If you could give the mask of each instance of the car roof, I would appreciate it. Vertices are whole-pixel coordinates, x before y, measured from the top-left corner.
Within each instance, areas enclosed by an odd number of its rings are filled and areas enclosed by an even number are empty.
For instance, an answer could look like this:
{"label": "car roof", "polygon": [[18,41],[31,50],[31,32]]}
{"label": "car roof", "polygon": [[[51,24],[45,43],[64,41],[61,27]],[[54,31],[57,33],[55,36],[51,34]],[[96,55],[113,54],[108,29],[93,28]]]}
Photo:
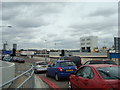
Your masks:
{"label": "car roof", "polygon": [[35,63],[46,62],[44,61],[36,61]]}
{"label": "car roof", "polygon": [[87,60],[90,61],[114,61],[109,59],[108,59],[105,59],[101,60]]}
{"label": "car roof", "polygon": [[74,57],[81,57],[79,56],[62,56],[62,58],[65,57],[63,58],[67,57],[71,57],[69,58]]}
{"label": "car roof", "polygon": [[68,62],[66,61],[71,62],[73,61],[70,60],[59,60],[56,62]]}
{"label": "car roof", "polygon": [[109,67],[118,67],[120,65],[116,65],[104,64],[87,64],[89,65],[85,65],[83,66],[88,66],[96,68]]}

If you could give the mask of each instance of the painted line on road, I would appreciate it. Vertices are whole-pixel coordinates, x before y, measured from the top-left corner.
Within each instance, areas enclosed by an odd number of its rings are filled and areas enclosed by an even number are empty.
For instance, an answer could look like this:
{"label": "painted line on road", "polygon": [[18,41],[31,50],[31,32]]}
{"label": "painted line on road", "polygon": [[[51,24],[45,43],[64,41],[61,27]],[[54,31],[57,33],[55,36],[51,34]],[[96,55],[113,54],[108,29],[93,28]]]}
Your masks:
{"label": "painted line on road", "polygon": [[38,77],[45,82],[52,88],[55,90],[60,90],[60,89],[56,84],[45,78],[41,76]]}

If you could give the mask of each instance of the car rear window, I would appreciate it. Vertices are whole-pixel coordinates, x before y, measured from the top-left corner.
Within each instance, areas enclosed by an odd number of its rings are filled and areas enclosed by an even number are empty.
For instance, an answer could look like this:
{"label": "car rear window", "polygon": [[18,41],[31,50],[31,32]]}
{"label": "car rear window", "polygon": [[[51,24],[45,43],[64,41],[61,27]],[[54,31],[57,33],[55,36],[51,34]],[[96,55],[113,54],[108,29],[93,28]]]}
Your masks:
{"label": "car rear window", "polygon": [[117,65],[114,61],[104,61],[104,64],[112,64]]}
{"label": "car rear window", "polygon": [[120,68],[120,67],[105,67],[101,68],[97,68],[98,71],[101,76],[105,79],[119,79],[120,81],[120,75],[119,77],[120,73],[120,70],[119,72]]}
{"label": "car rear window", "polygon": [[60,62],[60,66],[74,66],[76,65],[72,62]]}
{"label": "car rear window", "polygon": [[103,64],[103,61],[91,61],[90,64]]}

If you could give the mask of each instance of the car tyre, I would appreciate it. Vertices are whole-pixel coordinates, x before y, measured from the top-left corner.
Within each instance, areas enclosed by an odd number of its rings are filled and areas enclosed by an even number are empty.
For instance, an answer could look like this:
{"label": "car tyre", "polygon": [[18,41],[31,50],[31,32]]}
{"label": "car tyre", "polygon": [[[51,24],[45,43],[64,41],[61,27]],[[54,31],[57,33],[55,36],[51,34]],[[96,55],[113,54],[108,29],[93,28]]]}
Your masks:
{"label": "car tyre", "polygon": [[37,72],[38,71],[34,70],[34,73],[37,74]]}
{"label": "car tyre", "polygon": [[59,74],[55,74],[55,80],[58,81],[60,80],[59,76],[57,75]]}

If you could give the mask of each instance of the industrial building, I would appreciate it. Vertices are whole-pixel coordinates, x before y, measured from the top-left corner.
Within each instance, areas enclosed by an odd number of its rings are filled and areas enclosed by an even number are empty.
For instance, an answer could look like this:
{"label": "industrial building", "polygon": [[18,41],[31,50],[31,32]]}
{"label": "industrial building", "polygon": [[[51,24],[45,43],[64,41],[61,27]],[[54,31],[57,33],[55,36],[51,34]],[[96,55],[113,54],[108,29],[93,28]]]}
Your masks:
{"label": "industrial building", "polygon": [[114,40],[115,52],[120,52],[120,37],[114,37]]}
{"label": "industrial building", "polygon": [[96,36],[89,36],[85,37],[81,37],[80,40],[80,51],[83,52],[93,52],[94,48],[98,47],[98,37]]}

